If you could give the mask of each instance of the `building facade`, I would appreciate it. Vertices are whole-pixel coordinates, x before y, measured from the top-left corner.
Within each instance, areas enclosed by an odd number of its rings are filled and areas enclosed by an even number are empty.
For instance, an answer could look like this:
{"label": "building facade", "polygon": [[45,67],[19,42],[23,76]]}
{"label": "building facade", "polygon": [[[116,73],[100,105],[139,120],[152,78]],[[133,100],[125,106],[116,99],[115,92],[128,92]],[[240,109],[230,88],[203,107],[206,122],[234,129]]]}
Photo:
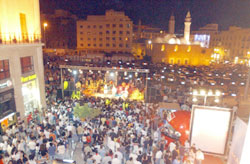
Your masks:
{"label": "building facade", "polygon": [[41,14],[41,25],[43,42],[45,43],[45,48],[48,49],[76,49],[76,22],[78,18],[74,15],[67,11],[58,9],[53,12],[55,13],[47,14]]}
{"label": "building facade", "polygon": [[39,0],[12,0],[10,1],[0,0],[0,42],[0,114],[1,112],[0,119],[2,127],[5,127],[13,123],[16,118],[17,113],[19,113],[21,118],[23,118],[37,109],[41,109],[46,106],[45,96],[44,73],[43,59],[41,38],[40,21],[40,17]]}
{"label": "building facade", "polygon": [[131,53],[132,45],[133,28],[132,26],[133,24],[129,17],[125,16],[124,12],[119,12],[112,10],[108,10],[105,14],[100,16],[94,15],[87,16],[87,20],[81,20],[77,21],[77,49],[82,53]]}
{"label": "building facade", "polygon": [[164,43],[166,44],[157,43],[153,43],[151,47],[152,47],[150,54],[151,54],[153,63],[164,63],[182,65],[189,65],[196,66],[205,65],[209,65],[212,52],[212,49],[210,49],[204,48],[199,45],[191,45],[179,44],[181,45],[174,44],[170,44]]}
{"label": "building facade", "polygon": [[219,32],[211,36],[211,39],[210,44],[212,48],[218,47],[223,47],[228,55],[228,56],[230,59],[234,59],[235,57],[244,58],[250,58],[250,28],[230,27],[229,26],[229,30]]}

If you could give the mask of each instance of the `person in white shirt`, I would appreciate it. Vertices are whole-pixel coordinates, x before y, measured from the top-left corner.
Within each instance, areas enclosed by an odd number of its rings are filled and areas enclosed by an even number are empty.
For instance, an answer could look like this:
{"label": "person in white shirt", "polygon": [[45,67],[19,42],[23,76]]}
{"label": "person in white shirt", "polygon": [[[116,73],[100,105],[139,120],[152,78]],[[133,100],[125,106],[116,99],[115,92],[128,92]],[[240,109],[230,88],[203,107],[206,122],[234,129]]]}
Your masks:
{"label": "person in white shirt", "polygon": [[156,162],[154,163],[159,164],[160,164],[160,161],[162,157],[162,151],[160,150],[158,150],[155,156]]}
{"label": "person in white shirt", "polygon": [[50,132],[45,129],[44,132],[44,134],[47,140],[48,138],[49,140]]}
{"label": "person in white shirt", "polygon": [[169,145],[169,149],[172,154],[172,151],[176,148],[176,144],[173,142],[172,141]]}
{"label": "person in white shirt", "polygon": [[112,160],[112,164],[121,164],[121,160],[119,159],[117,155],[116,154]]}
{"label": "person in white shirt", "polygon": [[115,152],[114,155],[117,155],[118,159],[120,159],[122,162],[123,158],[123,154],[119,151],[121,149],[117,149],[119,150]]}
{"label": "person in white shirt", "polygon": [[184,144],[185,150],[187,153],[190,148],[190,145],[188,140],[186,140]]}
{"label": "person in white shirt", "polygon": [[56,154],[60,157],[63,157],[65,153],[66,149],[65,150],[65,145],[63,143],[59,143],[59,146],[57,148],[58,153]]}
{"label": "person in white shirt", "polygon": [[204,155],[202,151],[199,149],[198,150],[195,155],[195,159],[196,163],[195,161],[196,164],[201,164],[204,159]]}
{"label": "person in white shirt", "polygon": [[102,157],[97,153],[95,155],[94,154],[92,158],[97,162],[95,163],[99,164],[101,163],[101,161]]}
{"label": "person in white shirt", "polygon": [[35,154],[36,144],[34,141],[35,140],[31,140],[30,142],[29,140],[28,146],[30,150],[31,154]]}

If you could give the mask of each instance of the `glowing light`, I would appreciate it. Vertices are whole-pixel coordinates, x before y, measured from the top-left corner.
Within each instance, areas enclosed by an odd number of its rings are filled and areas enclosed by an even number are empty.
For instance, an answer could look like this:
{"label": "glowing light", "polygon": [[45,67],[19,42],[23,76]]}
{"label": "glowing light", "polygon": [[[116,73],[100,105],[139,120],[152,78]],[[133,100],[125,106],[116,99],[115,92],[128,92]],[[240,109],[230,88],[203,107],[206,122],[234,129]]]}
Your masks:
{"label": "glowing light", "polygon": [[210,90],[208,93],[208,96],[212,96],[213,94],[212,90],[211,92]]}
{"label": "glowing light", "polygon": [[46,22],[42,25],[45,27],[49,26],[48,25]]}
{"label": "glowing light", "polygon": [[232,92],[231,96],[236,97],[237,95],[233,93]]}
{"label": "glowing light", "polygon": [[75,70],[73,70],[73,74],[76,75],[77,73],[77,71]]}
{"label": "glowing light", "polygon": [[190,52],[191,50],[191,46],[188,46],[187,52]]}
{"label": "glowing light", "polygon": [[232,85],[235,85],[235,82],[232,82]]}
{"label": "glowing light", "polygon": [[193,93],[193,95],[198,95],[198,91],[196,90],[194,90]]}
{"label": "glowing light", "polygon": [[165,51],[165,46],[164,43],[161,47],[161,51]]}
{"label": "glowing light", "polygon": [[220,96],[221,94],[221,92],[220,91],[216,91],[215,94],[216,96]]}
{"label": "glowing light", "polygon": [[110,75],[110,77],[114,77],[114,72],[111,72]]}
{"label": "glowing light", "polygon": [[178,50],[178,45],[176,45],[174,49],[175,52],[179,51]]}
{"label": "glowing light", "polygon": [[152,41],[150,40],[148,40],[148,44],[152,44]]}
{"label": "glowing light", "polygon": [[197,98],[193,98],[193,100],[192,98],[193,102],[197,102],[198,101]]}
{"label": "glowing light", "polygon": [[218,103],[219,103],[219,99],[215,99],[215,102]]}
{"label": "glowing light", "polygon": [[237,64],[239,59],[239,57],[235,57],[234,63]]}
{"label": "glowing light", "polygon": [[203,97],[204,96],[206,95],[206,91],[205,90],[201,90],[200,93]]}

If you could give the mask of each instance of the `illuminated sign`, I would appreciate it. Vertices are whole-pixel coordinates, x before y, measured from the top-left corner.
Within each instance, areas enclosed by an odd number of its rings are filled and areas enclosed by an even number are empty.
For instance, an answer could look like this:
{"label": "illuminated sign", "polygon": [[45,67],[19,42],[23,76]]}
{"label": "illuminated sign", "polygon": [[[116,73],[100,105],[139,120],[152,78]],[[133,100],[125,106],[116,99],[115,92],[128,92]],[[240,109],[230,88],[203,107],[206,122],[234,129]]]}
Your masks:
{"label": "illuminated sign", "polygon": [[195,42],[200,42],[201,46],[204,47],[208,48],[209,46],[210,39],[210,35],[200,34],[195,34],[194,39]]}
{"label": "illuminated sign", "polygon": [[31,75],[26,77],[21,77],[21,82],[23,83],[36,79],[37,75],[36,77],[36,74]]}
{"label": "illuminated sign", "polygon": [[0,85],[0,89],[7,87],[13,86],[12,85],[12,84],[11,80],[7,80],[5,83],[1,83]]}

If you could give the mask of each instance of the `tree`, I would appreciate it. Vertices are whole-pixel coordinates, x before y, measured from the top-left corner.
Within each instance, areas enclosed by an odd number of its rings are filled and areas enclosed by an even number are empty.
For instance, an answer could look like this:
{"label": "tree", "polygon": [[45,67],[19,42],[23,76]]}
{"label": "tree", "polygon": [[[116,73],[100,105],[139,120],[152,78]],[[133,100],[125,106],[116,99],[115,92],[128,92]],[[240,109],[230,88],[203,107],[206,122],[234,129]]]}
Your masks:
{"label": "tree", "polygon": [[82,106],[81,107],[78,103],[74,108],[74,116],[77,117],[82,120],[83,119],[89,118],[93,118],[99,115],[100,115],[101,112],[100,109],[97,109],[91,108],[87,105],[89,104],[85,104]]}

